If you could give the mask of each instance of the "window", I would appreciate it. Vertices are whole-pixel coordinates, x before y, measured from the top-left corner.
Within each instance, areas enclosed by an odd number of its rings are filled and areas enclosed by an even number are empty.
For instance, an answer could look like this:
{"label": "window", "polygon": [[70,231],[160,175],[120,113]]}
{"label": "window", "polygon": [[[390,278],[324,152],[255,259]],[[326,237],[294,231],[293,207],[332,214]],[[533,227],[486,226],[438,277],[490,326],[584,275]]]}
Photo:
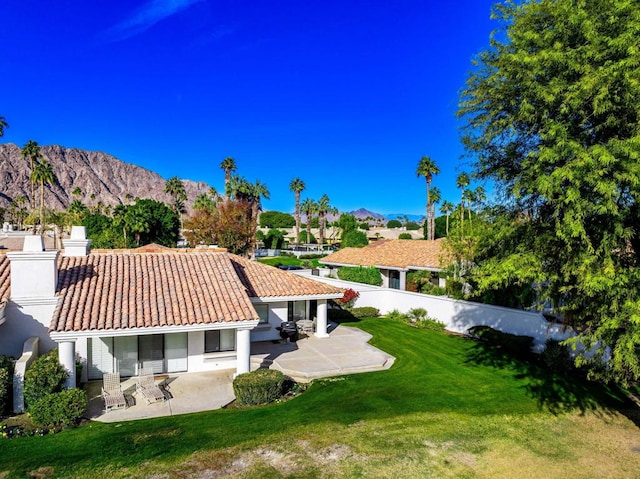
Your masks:
{"label": "window", "polygon": [[205,331],[205,353],[228,351],[232,351],[235,350],[235,329],[227,329],[225,330],[211,330]]}
{"label": "window", "polygon": [[306,317],[306,301],[288,301],[288,321],[297,321]]}
{"label": "window", "polygon": [[259,319],[259,324],[268,324],[269,322],[269,308],[268,304],[254,304],[254,307],[259,316],[260,320]]}

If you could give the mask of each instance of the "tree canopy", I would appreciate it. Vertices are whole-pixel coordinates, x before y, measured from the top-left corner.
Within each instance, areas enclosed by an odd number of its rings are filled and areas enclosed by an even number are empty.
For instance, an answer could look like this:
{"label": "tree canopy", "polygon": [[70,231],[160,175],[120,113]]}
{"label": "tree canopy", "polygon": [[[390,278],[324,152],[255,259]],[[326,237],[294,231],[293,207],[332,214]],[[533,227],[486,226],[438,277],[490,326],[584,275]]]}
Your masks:
{"label": "tree canopy", "polygon": [[596,358],[612,355],[607,368],[599,368],[585,354],[578,357],[577,363],[589,365],[594,375],[626,382],[640,377],[640,257],[640,21],[640,4],[633,0],[537,0],[519,4],[509,1],[495,6],[494,15],[505,27],[494,34],[489,48],[480,54],[462,95],[459,112],[466,126],[462,138],[475,163],[474,177],[493,180],[501,190],[506,208],[493,230],[494,244],[479,253],[475,274],[480,290],[496,290],[518,284],[539,284],[538,294],[556,308],[579,333],[578,340],[588,348],[597,348]]}

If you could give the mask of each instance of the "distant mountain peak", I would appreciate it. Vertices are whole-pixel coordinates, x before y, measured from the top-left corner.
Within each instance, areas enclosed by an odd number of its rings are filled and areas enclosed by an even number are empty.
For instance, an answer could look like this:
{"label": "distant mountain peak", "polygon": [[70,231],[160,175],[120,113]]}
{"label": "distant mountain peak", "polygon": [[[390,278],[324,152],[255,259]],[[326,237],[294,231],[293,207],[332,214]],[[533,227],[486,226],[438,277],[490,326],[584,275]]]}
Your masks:
{"label": "distant mountain peak", "polygon": [[364,219],[368,217],[370,217],[374,219],[385,219],[384,215],[370,211],[364,208],[359,208],[358,210],[352,211],[348,213],[351,214],[360,219]]}

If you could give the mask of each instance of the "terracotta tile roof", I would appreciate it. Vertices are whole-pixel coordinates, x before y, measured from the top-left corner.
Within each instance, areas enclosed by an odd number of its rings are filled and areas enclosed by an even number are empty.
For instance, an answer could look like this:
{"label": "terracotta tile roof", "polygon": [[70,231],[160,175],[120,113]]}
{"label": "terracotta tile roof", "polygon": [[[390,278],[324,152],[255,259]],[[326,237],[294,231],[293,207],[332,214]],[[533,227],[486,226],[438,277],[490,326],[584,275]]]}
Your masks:
{"label": "terracotta tile roof", "polygon": [[61,298],[51,320],[50,331],[61,332],[190,325],[249,320],[257,320],[258,316],[251,304],[244,285],[236,273],[229,254],[223,253],[203,253],[177,254],[172,251],[165,253],[125,253],[91,254],[86,257],[61,257],[58,284],[58,294]]}
{"label": "terracotta tile roof", "polygon": [[443,267],[442,259],[446,259],[443,249],[444,239],[438,239],[434,241],[418,240],[380,240],[362,248],[344,248],[319,260],[320,263],[327,264],[371,266],[384,266],[401,269],[420,268],[430,268],[439,269]]}
{"label": "terracotta tile roof", "polygon": [[230,255],[236,272],[241,281],[246,285],[249,296],[256,297],[307,296],[330,295],[342,295],[344,291],[339,288],[270,266],[233,255]]}
{"label": "terracotta tile roof", "polygon": [[9,299],[10,293],[10,270],[9,266],[10,262],[6,255],[0,253],[0,303]]}

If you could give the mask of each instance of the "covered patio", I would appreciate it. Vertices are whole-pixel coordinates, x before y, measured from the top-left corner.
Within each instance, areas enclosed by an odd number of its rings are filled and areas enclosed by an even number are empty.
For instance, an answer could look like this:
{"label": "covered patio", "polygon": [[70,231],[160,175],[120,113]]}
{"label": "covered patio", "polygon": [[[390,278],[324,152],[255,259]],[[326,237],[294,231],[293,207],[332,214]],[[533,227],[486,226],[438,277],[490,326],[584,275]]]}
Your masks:
{"label": "covered patio", "polygon": [[[308,382],[317,378],[388,369],[393,365],[394,357],[368,344],[372,336],[358,329],[331,324],[329,338],[304,337],[295,342],[266,341],[251,343],[251,370],[266,366],[280,371],[299,382]],[[232,386],[235,369],[228,370],[156,375],[156,383],[165,391],[166,401],[149,404],[136,392],[135,378],[124,379],[121,384],[128,404],[128,408],[104,412],[104,403],[101,396],[102,381],[93,381],[85,384],[84,388],[88,395],[89,403],[87,418],[104,422],[114,422],[191,413],[221,408],[235,399]]]}

